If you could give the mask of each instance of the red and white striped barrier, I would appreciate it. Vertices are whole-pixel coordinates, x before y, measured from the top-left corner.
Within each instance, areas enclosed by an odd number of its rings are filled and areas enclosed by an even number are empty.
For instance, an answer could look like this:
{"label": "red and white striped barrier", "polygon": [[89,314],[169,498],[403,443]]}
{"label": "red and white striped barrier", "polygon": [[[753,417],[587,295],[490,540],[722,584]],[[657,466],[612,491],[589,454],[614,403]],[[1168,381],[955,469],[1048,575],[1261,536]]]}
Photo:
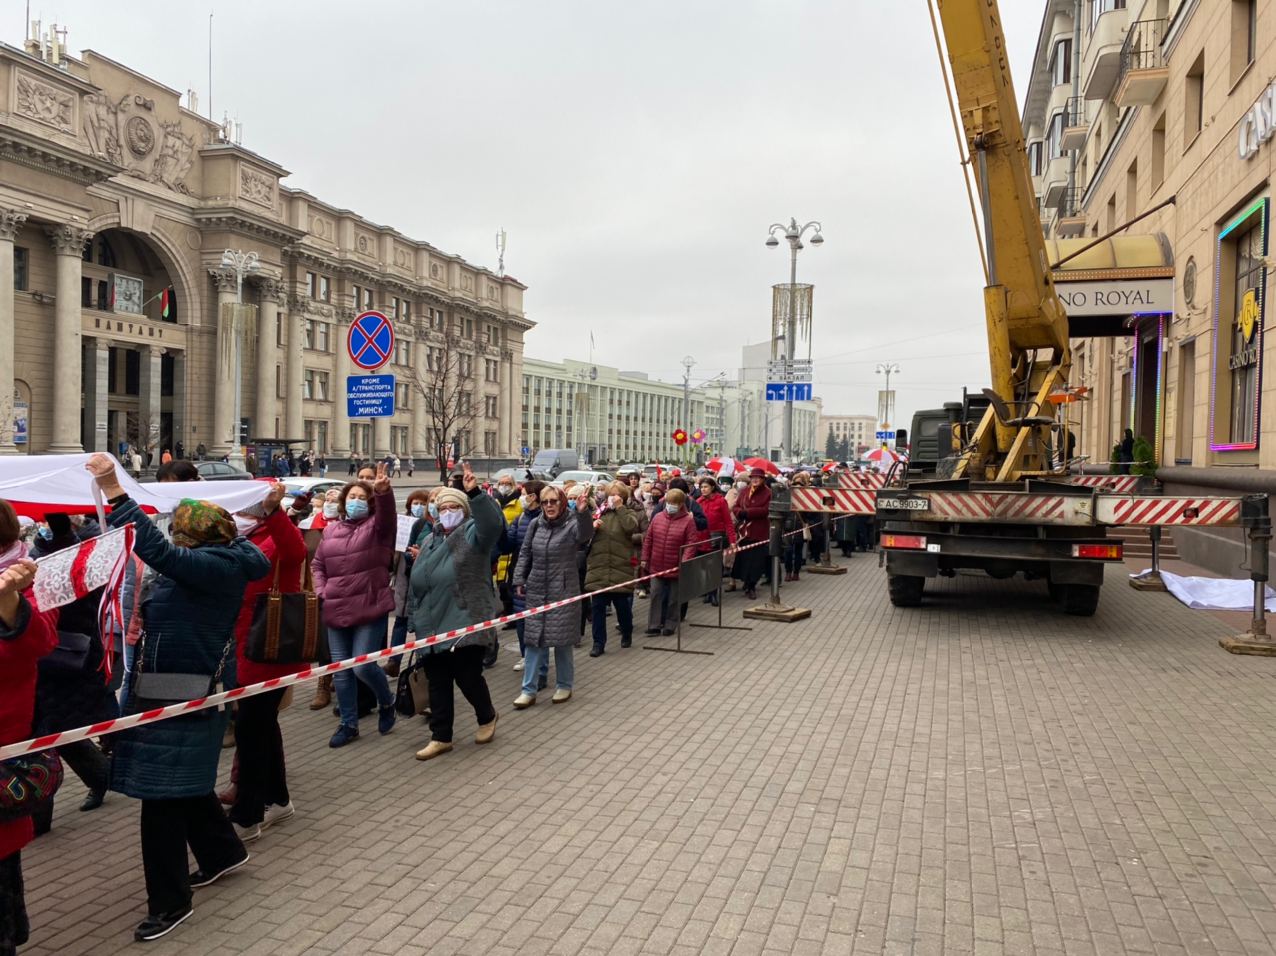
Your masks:
{"label": "red and white striped barrier", "polygon": [[847,490],[878,489],[884,487],[887,477],[885,473],[877,471],[863,471],[859,472],[838,472],[838,484],[841,489]]}
{"label": "red and white striped barrier", "polygon": [[791,491],[792,510],[806,512],[824,512],[849,515],[870,515],[876,512],[876,490],[858,489],[793,487]]}
{"label": "red and white striped barrier", "polygon": [[1206,498],[1150,496],[1123,498],[1099,496],[1096,506],[1096,521],[1106,525],[1161,526],[1214,526],[1237,525],[1241,524],[1241,500],[1237,498]]}
{"label": "red and white striped barrier", "polygon": [[1120,494],[1131,493],[1137,488],[1140,476],[1128,475],[1076,475],[1069,479],[1071,484],[1087,487],[1098,488]]}
{"label": "red and white striped barrier", "polygon": [[[242,698],[253,696],[417,650],[459,640],[471,634],[530,617],[591,598],[595,595],[628,588],[659,576],[653,573],[618,584],[450,631],[443,632],[337,662],[311,666],[299,672],[228,690],[204,697],[53,734],[46,735],[0,747],[0,760],[48,749],[86,739],[106,735],[211,708]],[[767,540],[734,548],[733,554],[767,545]],[[802,533],[799,527],[785,536]]]}

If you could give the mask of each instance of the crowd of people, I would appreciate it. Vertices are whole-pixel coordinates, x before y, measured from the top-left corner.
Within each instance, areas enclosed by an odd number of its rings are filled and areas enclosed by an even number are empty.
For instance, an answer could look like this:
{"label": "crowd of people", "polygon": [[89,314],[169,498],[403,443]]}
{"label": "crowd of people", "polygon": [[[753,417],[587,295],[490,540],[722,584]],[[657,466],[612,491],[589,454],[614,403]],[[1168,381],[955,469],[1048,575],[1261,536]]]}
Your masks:
{"label": "crowd of people", "polygon": [[[285,509],[285,486],[273,482],[263,502],[235,515],[191,492],[162,528],[121,488],[113,458],[95,454],[87,466],[109,506],[108,527],[135,526],[135,546],[126,570],[115,634],[98,633],[99,590],[58,609],[40,609],[31,591],[36,559],[102,532],[93,518],[48,513],[40,523],[19,520],[10,504],[0,501],[0,745],[154,707],[154,675],[200,676],[208,687],[246,685],[301,671],[307,663],[262,663],[247,652],[254,610],[268,590],[292,595],[311,586],[321,599],[329,660],[342,660],[524,610],[590,595],[506,625],[517,632],[521,686],[511,705],[516,711],[534,706],[554,671],[553,705],[569,702],[577,685],[574,652],[589,638],[591,658],[607,654],[610,617],[625,649],[633,645],[636,601],[647,600],[645,635],[671,634],[688,612],[675,587],[683,561],[720,550],[728,586],[751,600],[772,572],[767,550],[773,478],[758,468],[741,476],[630,475],[602,486],[503,478],[485,488],[465,463],[448,484],[408,494],[401,513],[412,525],[403,549],[390,461],[361,466],[350,482],[314,502],[300,495]],[[294,816],[279,715],[292,695],[278,689],[239,700],[233,716],[216,708],[57,748],[59,756],[89,789],[80,810],[93,811],[111,791],[139,799],[147,914],[134,933],[139,941],[158,939],[191,917],[193,893],[244,866],[263,831]],[[479,746],[493,742],[499,717],[484,672],[498,663],[499,628],[490,627],[380,663],[369,662],[318,681],[311,710],[326,711],[336,701],[332,749],[347,746],[359,738],[361,717],[375,717],[378,734],[391,734],[401,717],[402,688],[418,672],[425,677],[429,738],[415,756],[428,762],[454,749],[455,689],[474,710]],[[13,819],[0,815],[0,956],[13,953],[28,937],[20,863],[23,846],[52,825],[52,797]],[[782,571],[789,582],[825,550],[821,513],[791,512],[786,519]],[[870,545],[861,519],[840,519],[831,526],[844,553]],[[199,481],[192,462],[169,459],[158,470],[159,481]],[[234,745],[230,788],[215,793],[220,750]],[[113,644],[121,661],[110,684],[103,679],[102,654]],[[806,484],[812,476],[798,472],[790,482]],[[719,601],[716,587],[702,599]],[[188,847],[197,869],[188,872]]]}

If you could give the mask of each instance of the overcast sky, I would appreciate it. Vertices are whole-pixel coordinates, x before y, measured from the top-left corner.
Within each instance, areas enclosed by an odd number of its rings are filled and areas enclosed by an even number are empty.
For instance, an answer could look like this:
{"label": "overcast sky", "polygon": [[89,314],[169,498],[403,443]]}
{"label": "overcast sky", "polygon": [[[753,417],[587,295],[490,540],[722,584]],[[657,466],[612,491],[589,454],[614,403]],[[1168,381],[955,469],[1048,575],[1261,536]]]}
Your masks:
{"label": "overcast sky", "polygon": [[[788,280],[788,251],[763,246],[771,222],[821,220],[827,242],[799,254],[798,281],[815,283],[816,388],[828,413],[874,413],[878,362],[899,362],[897,420],[987,383],[980,266],[924,0],[629,0],[361,0],[174,2],[170,0],[32,0],[31,14],[68,25],[70,50],[94,49],[179,90],[195,88],[206,111],[208,12],[213,11],[213,111],[242,121],[244,145],[292,170],[286,183],[494,269],[494,233],[508,230],[507,271],[528,285],[525,307],[538,326],[526,339],[528,356],[586,359],[594,330],[594,361],[680,381],[682,356],[695,356],[694,382],[740,366],[740,346],[769,336],[770,285]],[[1021,104],[1042,11],[1040,0],[1001,0]],[[19,44],[22,13],[16,1],[2,35]]]}

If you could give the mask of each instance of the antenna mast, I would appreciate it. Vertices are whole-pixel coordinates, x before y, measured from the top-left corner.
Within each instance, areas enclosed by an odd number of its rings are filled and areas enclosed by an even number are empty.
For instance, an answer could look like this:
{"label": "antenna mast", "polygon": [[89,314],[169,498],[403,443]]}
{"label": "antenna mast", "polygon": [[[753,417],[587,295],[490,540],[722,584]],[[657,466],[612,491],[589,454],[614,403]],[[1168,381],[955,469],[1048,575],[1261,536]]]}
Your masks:
{"label": "antenna mast", "polygon": [[507,237],[506,232],[503,227],[498,230],[496,237],[496,246],[498,253],[498,274],[503,277],[504,275],[504,257]]}

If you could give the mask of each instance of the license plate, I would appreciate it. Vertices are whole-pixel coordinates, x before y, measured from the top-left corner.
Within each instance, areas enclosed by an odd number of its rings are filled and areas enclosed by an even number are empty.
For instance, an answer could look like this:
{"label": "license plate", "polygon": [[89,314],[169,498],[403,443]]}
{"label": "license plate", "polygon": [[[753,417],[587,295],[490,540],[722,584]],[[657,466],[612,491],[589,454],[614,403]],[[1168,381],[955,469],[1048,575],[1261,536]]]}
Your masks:
{"label": "license plate", "polygon": [[879,507],[890,510],[921,511],[930,510],[930,500],[923,497],[878,497],[877,502]]}

